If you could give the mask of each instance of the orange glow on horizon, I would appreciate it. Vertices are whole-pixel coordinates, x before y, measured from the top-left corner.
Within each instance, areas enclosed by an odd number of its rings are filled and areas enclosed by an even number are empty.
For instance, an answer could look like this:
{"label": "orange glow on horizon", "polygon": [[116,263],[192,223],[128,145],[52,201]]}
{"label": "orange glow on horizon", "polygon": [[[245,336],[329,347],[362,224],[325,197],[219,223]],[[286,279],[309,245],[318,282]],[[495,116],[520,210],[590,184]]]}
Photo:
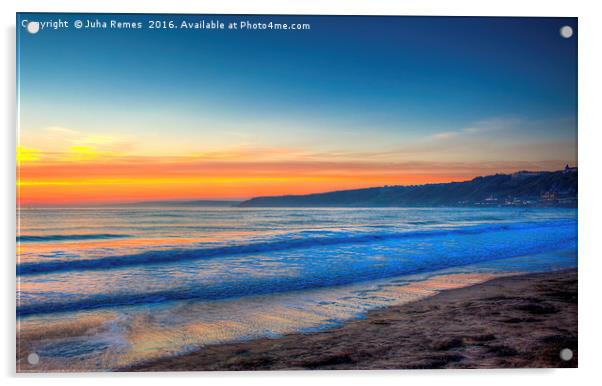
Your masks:
{"label": "orange glow on horizon", "polygon": [[17,187],[17,201],[22,206],[47,205],[78,205],[163,200],[196,200],[201,199],[236,200],[262,196],[314,193],[388,185],[406,185],[460,181],[468,180],[476,176],[502,172],[512,172],[520,169],[520,164],[481,163],[463,164],[425,162],[403,163],[348,160],[298,160],[268,161],[205,159],[194,157],[139,157],[103,158],[87,157],[85,149],[80,149],[83,155],[76,159],[42,162],[34,151],[27,149],[19,163]]}
{"label": "orange glow on horizon", "polygon": [[[381,178],[374,176],[366,178],[350,176],[338,176],[318,178],[310,177],[283,177],[276,178],[261,178],[263,177],[221,179],[217,182],[162,178],[150,179],[138,179],[114,181],[107,180],[59,181],[49,183],[37,182],[19,184],[19,201],[21,205],[50,204],[114,203],[121,202],[165,200],[224,199],[243,199],[259,196],[317,193],[327,191],[362,188],[384,185]],[[460,181],[466,179],[461,177],[454,178],[444,177],[434,181],[432,176],[413,176],[407,179],[399,178],[388,184],[418,184],[432,182]]]}

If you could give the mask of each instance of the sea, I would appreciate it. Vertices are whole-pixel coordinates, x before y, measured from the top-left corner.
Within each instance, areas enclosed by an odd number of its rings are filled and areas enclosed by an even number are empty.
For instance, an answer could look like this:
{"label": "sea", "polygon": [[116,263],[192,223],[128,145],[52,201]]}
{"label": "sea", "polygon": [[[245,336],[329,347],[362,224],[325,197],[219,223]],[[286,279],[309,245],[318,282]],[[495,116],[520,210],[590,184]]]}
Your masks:
{"label": "sea", "polygon": [[545,208],[296,208],[170,207],[20,208],[17,219],[17,371],[109,371],[147,361],[202,349],[209,345],[296,333],[312,333],[364,316],[370,310],[409,302],[433,295],[445,289],[466,286],[499,276],[567,269],[577,267],[577,209]]}

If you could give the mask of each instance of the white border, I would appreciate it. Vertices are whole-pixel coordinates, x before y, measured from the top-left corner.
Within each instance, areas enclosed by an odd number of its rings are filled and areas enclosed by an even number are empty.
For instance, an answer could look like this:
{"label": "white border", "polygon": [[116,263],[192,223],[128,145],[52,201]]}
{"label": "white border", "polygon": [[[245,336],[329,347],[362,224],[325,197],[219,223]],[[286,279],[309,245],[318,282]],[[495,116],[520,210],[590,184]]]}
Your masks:
{"label": "white border", "polygon": [[[602,19],[593,1],[561,1],[551,0],[543,2],[520,0],[490,1],[460,0],[387,1],[383,0],[310,1],[292,0],[237,1],[225,0],[196,1],[186,0],[140,1],[128,0],[81,1],[53,0],[5,0],[0,2],[3,36],[1,61],[4,90],[1,95],[4,121],[1,144],[2,164],[1,172],[2,189],[0,235],[4,252],[1,257],[4,267],[2,306],[3,314],[2,342],[3,346],[1,364],[5,384],[76,385],[83,381],[92,385],[101,385],[107,382],[143,382],[149,385],[163,385],[175,376],[181,384],[214,383],[256,385],[279,385],[286,382],[288,386],[302,385],[308,382],[348,385],[375,383],[382,385],[406,383],[432,384],[495,385],[538,383],[548,386],[599,382],[601,375],[596,372],[600,355],[601,316],[599,295],[602,291],[598,286],[602,256],[600,244],[595,242],[602,228],[598,226],[602,196],[599,168],[602,164],[597,156],[600,152],[602,123],[600,117],[600,101],[602,58],[600,47]],[[580,172],[579,223],[579,370],[492,370],[337,372],[294,372],[216,373],[56,375],[48,376],[14,375],[14,368],[14,322],[15,174],[14,148],[15,140],[15,15],[17,11],[46,12],[196,13],[301,14],[378,15],[539,16],[564,16],[579,17],[579,165]]]}

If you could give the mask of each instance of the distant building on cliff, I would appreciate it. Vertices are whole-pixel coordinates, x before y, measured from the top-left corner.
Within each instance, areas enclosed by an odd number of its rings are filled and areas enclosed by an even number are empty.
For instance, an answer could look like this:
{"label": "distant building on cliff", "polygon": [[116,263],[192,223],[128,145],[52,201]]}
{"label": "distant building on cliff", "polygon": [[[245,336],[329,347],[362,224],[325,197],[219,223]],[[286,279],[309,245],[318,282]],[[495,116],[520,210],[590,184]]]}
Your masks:
{"label": "distant building on cliff", "polygon": [[564,169],[563,173],[565,174],[577,172],[578,170],[578,168],[576,167],[571,167],[567,164]]}

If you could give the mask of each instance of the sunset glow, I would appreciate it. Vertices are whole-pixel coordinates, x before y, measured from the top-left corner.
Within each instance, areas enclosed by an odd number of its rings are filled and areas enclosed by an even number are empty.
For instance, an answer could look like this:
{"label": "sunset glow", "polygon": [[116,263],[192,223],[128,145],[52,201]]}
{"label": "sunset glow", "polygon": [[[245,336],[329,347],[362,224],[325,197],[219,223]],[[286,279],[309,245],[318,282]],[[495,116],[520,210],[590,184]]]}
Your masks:
{"label": "sunset glow", "polygon": [[[95,30],[54,34],[47,33],[23,40],[19,66],[18,201],[23,205],[75,205],[152,200],[245,199],[260,195],[300,194],[376,186],[435,183],[468,180],[481,175],[529,170],[559,170],[566,164],[576,165],[574,92],[569,74],[574,63],[567,60],[574,46],[562,41],[548,51],[547,39],[558,39],[557,33],[529,46],[516,48],[512,38],[497,34],[495,23],[460,23],[451,19],[434,32],[415,21],[390,26],[396,33],[380,33],[376,23],[371,39],[335,20],[309,32],[274,34],[208,34],[157,35],[114,31],[110,43],[100,40],[93,47],[88,41],[98,38]],[[495,53],[482,46],[473,31],[501,40]],[[553,66],[542,72],[537,62],[543,58],[556,58]],[[442,36],[458,36],[451,52]],[[519,49],[525,60],[520,63],[508,61]],[[273,52],[281,52],[277,68],[268,59]],[[156,55],[158,49],[175,50],[176,56]],[[61,56],[43,54],[60,48]],[[130,55],[135,45],[138,54]]]}
{"label": "sunset glow", "polygon": [[94,157],[91,150],[81,153],[81,157],[65,156],[62,160],[46,161],[40,153],[30,150],[21,153],[18,185],[21,204],[26,205],[60,205],[105,203],[131,201],[187,199],[240,199],[264,195],[302,194],[325,191],[388,185],[407,185],[467,180],[479,175],[503,171],[510,172],[521,169],[537,169],[562,168],[561,162],[526,162],[520,163],[494,162],[481,164],[467,163],[450,163],[443,165],[431,162],[396,162],[348,160],[297,160],[278,161],[274,160],[255,161],[248,159],[207,159],[200,157]]}

